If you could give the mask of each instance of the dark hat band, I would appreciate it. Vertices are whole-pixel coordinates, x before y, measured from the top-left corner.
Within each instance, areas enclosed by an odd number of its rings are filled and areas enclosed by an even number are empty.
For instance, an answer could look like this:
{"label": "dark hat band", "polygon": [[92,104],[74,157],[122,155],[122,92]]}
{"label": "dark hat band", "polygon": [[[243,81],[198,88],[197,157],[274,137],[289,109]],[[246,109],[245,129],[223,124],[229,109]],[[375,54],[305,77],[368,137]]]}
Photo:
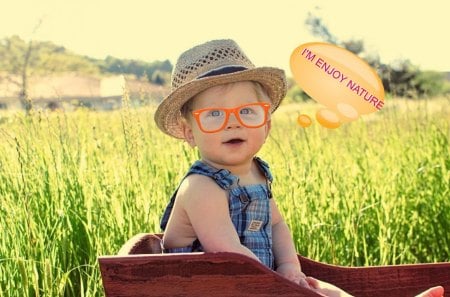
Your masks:
{"label": "dark hat band", "polygon": [[226,74],[247,70],[248,68],[241,66],[227,66],[219,68],[207,72],[197,77],[197,79],[214,76]]}

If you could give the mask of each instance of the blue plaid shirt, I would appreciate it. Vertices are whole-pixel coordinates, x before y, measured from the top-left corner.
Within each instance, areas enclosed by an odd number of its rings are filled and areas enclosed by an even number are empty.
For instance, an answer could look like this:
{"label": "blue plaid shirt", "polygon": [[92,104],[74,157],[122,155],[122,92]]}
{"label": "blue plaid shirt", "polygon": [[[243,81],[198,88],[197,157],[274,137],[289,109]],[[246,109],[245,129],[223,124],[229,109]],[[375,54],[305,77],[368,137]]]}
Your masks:
{"label": "blue plaid shirt", "polygon": [[[222,169],[218,170],[200,161],[196,161],[191,167],[185,177],[191,174],[199,174],[207,176],[211,178],[223,189],[229,192],[229,210],[231,219],[240,239],[241,244],[245,246],[253,252],[261,261],[265,265],[274,270],[274,260],[272,248],[272,222],[270,204],[271,195],[270,185],[273,179],[267,163],[258,158],[254,158],[266,178],[268,184],[259,184],[243,186],[239,186],[238,181],[238,177],[232,174],[228,170]],[[197,239],[190,246],[179,248],[165,249],[164,252],[175,253],[203,251],[201,244]],[[172,196],[161,220],[161,228],[165,231],[176,197],[178,188]]]}

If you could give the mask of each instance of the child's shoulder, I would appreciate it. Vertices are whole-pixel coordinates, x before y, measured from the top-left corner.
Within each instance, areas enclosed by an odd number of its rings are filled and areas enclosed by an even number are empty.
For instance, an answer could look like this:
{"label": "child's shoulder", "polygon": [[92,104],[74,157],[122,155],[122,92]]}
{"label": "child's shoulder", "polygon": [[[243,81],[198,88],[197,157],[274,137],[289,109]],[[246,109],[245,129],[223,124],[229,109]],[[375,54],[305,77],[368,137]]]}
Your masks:
{"label": "child's shoulder", "polygon": [[182,182],[182,185],[189,187],[199,186],[203,186],[207,187],[212,185],[216,185],[215,181],[210,177],[206,175],[197,173],[192,173],[188,175],[187,175]]}
{"label": "child's shoulder", "polygon": [[226,197],[226,191],[221,188],[213,179],[207,176],[199,174],[190,174],[183,180],[179,188],[177,195],[177,199],[186,200],[193,200],[212,199],[215,197]]}

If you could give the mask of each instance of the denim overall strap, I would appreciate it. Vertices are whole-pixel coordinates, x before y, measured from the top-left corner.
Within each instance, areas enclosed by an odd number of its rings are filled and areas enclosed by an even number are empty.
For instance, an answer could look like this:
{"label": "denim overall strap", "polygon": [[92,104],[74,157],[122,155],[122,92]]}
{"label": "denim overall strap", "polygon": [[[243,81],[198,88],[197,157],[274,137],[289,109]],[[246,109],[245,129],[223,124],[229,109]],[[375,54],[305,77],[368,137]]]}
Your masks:
{"label": "denim overall strap", "polygon": [[[254,158],[259,166],[260,169],[262,170],[267,182],[268,189],[271,190],[271,184],[273,181],[273,177],[270,171],[270,168],[267,162],[263,161],[262,159],[258,157],[254,157]],[[270,197],[268,198],[272,198],[271,193],[271,191],[269,191]]]}

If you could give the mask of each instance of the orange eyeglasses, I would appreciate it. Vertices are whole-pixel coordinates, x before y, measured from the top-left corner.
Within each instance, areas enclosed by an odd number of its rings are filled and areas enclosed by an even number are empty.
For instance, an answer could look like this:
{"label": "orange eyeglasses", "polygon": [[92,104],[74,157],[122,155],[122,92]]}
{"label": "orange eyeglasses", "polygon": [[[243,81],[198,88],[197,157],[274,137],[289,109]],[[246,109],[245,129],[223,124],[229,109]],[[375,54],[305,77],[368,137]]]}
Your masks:
{"label": "orange eyeglasses", "polygon": [[248,128],[257,128],[262,126],[267,122],[270,105],[269,103],[258,102],[243,105],[233,108],[206,108],[193,111],[192,113],[201,131],[205,133],[214,133],[223,130],[227,124],[231,113],[233,113],[241,125]]}

